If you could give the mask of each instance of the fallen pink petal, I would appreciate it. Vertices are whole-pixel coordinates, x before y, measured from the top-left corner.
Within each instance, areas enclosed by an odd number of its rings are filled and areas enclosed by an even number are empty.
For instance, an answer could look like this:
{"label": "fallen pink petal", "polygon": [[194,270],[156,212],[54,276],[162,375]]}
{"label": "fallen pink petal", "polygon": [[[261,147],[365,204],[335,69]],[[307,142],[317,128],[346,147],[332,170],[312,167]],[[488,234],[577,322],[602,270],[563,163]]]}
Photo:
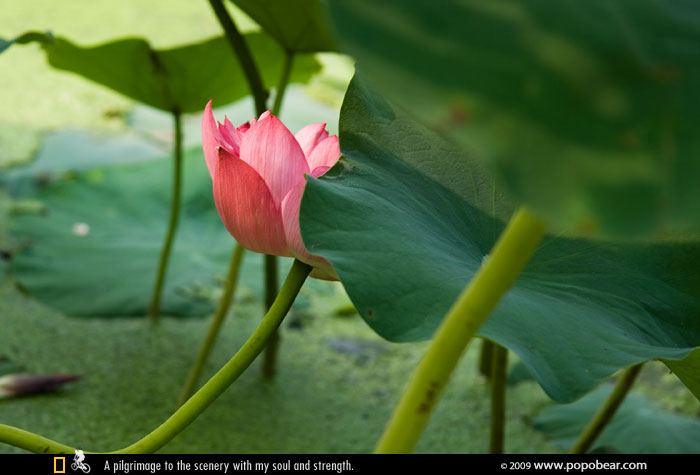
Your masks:
{"label": "fallen pink petal", "polygon": [[54,391],[68,383],[78,381],[82,376],[67,374],[29,374],[22,373],[5,375],[0,377],[0,398],[18,397]]}

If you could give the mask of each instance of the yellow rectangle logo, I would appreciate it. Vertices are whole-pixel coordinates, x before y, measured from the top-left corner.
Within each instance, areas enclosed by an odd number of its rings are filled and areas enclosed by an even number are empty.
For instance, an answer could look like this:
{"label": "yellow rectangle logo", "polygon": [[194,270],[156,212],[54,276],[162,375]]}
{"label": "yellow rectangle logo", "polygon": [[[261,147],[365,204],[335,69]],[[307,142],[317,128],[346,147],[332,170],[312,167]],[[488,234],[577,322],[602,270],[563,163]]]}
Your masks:
{"label": "yellow rectangle logo", "polygon": [[65,457],[54,457],[54,473],[65,473]]}

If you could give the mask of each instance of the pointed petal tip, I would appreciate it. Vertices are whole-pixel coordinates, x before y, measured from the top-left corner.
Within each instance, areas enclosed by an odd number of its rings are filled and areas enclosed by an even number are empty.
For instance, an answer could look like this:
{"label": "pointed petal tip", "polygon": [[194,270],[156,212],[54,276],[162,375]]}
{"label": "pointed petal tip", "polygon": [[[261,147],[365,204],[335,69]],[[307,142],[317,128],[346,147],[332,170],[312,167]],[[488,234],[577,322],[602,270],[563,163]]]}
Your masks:
{"label": "pointed petal tip", "polygon": [[310,168],[314,177],[317,177],[324,173],[338,161],[341,155],[339,145],[339,141],[337,136],[333,135],[334,136],[329,136],[320,141],[313,149],[310,155],[307,159]]}
{"label": "pointed petal tip", "polygon": [[214,117],[211,108],[212,101],[210,100],[205,108],[202,118],[202,126],[201,130],[202,146],[208,170],[212,179],[216,168],[216,147],[220,146],[222,139],[217,122]]}
{"label": "pointed petal tip", "polygon": [[306,125],[295,134],[295,138],[299,143],[308,161],[315,147],[321,142],[328,137],[328,133],[325,129],[326,123],[319,122]]}

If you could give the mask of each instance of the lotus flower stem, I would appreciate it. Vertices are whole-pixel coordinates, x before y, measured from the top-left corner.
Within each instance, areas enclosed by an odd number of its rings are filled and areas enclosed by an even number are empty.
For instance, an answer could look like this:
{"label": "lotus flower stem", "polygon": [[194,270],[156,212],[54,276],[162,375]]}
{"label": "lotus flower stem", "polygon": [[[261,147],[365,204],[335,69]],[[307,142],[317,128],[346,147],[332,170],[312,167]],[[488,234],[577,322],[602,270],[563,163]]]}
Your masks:
{"label": "lotus flower stem", "polygon": [[[301,261],[295,260],[274,304],[256,330],[233,357],[205,384],[173,414],[155,430],[133,444],[111,453],[153,453],[164,446],[190,424],[244,372],[261,352],[267,341],[284,319],[312,268]],[[15,446],[36,453],[73,453],[75,448],[14,427],[0,424],[0,442]]]}
{"label": "lotus flower stem", "polygon": [[244,248],[240,244],[236,244],[235,248],[232,254],[229,266],[226,283],[223,294],[220,300],[207,333],[193,365],[190,370],[178,404],[179,407],[186,402],[195,391],[204,366],[211,352],[215,343],[221,327],[228,313],[236,287],[240,268],[244,252]]}
{"label": "lotus flower stem", "polygon": [[224,31],[226,36],[240,63],[249,84],[250,89],[253,96],[257,115],[261,114],[267,110],[267,98],[268,94],[263,83],[258,69],[250,51],[245,41],[225,7],[222,0],[208,0],[211,6]]}
{"label": "lotus flower stem", "polygon": [[[277,292],[277,268],[278,266],[277,257],[272,255],[265,255],[265,307],[269,308],[275,300]],[[261,367],[262,374],[265,379],[270,379],[274,376],[276,369],[276,363],[280,342],[280,338],[279,331],[275,331],[268,342],[264,350],[263,357],[263,361]]]}
{"label": "lotus flower stem", "polygon": [[495,343],[489,340],[485,339],[482,342],[479,361],[479,365],[478,369],[480,374],[486,378],[487,380],[491,380],[492,371],[493,355],[493,351]]}
{"label": "lotus flower stem", "polygon": [[180,209],[182,178],[182,148],[183,136],[181,120],[181,114],[177,111],[173,111],[175,132],[174,153],[174,171],[173,188],[171,200],[171,205],[168,228],[165,240],[161,252],[157,271],[157,275],[148,311],[149,317],[152,323],[157,323],[160,311],[160,305],[162,290],[165,280],[170,255],[179,218]]}
{"label": "lotus flower stem", "polygon": [[492,353],[491,396],[491,424],[489,453],[494,454],[504,454],[504,449],[505,433],[506,385],[508,358],[508,349],[495,343],[492,343],[493,347]]}
{"label": "lotus flower stem", "polygon": [[490,313],[518,276],[534,252],[545,231],[544,223],[523,206],[514,215],[493,249],[489,257],[455,302],[438,329],[427,351],[412,376],[375,450],[376,453],[408,453],[412,451],[419,438],[440,395],[467,345],[488,317]]}
{"label": "lotus flower stem", "polygon": [[644,363],[639,363],[627,368],[621,375],[611,394],[583,430],[578,439],[570,451],[571,454],[582,454],[588,451],[606,426],[612,419],[618,409],[624,400],[627,394],[633,385]]}

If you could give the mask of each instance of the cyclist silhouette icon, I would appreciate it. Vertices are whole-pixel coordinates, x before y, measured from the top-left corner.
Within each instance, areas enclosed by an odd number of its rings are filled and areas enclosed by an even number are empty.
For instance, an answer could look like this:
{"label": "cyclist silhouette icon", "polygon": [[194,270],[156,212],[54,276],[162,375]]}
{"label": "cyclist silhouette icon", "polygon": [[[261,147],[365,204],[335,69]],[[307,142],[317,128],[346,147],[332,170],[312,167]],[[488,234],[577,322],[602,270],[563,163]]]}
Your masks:
{"label": "cyclist silhouette icon", "polygon": [[73,462],[71,465],[71,469],[75,471],[80,470],[86,474],[90,472],[90,466],[86,463],[84,463],[85,456],[82,450],[75,450],[75,454]]}

